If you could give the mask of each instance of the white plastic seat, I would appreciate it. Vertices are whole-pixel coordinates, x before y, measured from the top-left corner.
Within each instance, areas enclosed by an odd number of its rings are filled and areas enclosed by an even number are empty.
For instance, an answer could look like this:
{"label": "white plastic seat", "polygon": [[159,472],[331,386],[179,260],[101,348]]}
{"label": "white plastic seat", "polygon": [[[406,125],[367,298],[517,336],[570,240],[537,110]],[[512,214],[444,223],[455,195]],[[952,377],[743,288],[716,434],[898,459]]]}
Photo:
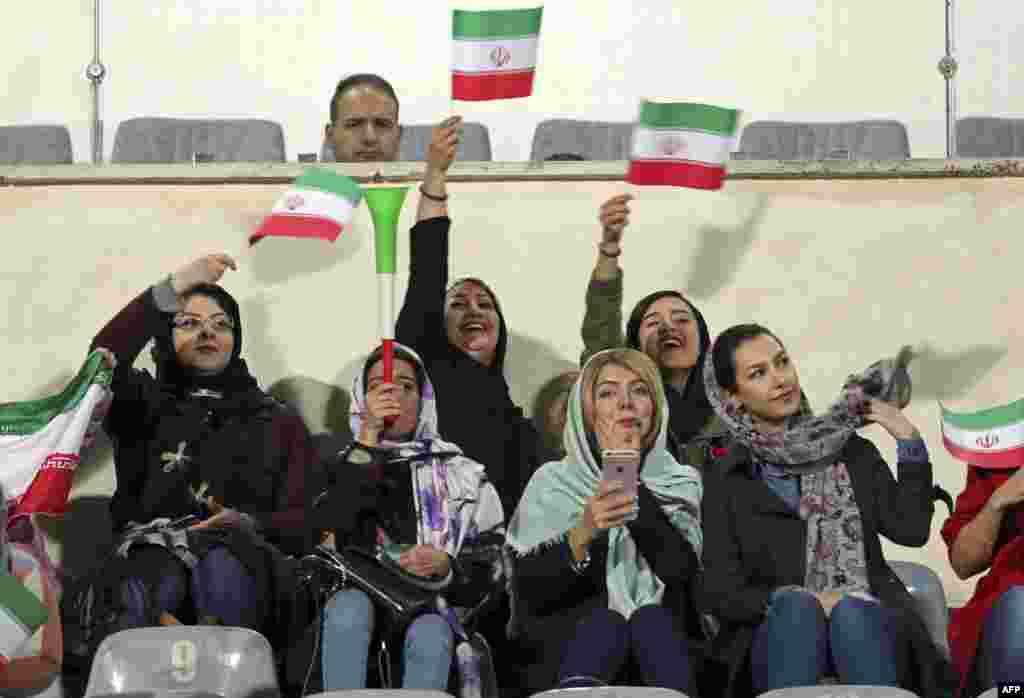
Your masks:
{"label": "white plastic seat", "polygon": [[836,685],[801,687],[779,689],[760,694],[758,698],[919,698],[915,694],[899,688],[879,686],[869,686],[834,684]]}
{"label": "white plastic seat", "polygon": [[172,696],[176,698],[280,698],[272,649],[264,636],[252,630],[231,627],[178,625],[131,629],[110,635],[100,644],[93,662],[85,694],[86,698],[130,695],[134,698],[160,698]]}
{"label": "white plastic seat", "polygon": [[616,686],[605,686],[590,688],[574,688],[554,689],[535,694],[532,698],[666,698],[687,698],[686,694],[669,689],[663,688]]}
{"label": "white plastic seat", "polygon": [[310,695],[305,698],[451,698],[450,694],[441,691],[412,689],[351,689],[330,691]]}

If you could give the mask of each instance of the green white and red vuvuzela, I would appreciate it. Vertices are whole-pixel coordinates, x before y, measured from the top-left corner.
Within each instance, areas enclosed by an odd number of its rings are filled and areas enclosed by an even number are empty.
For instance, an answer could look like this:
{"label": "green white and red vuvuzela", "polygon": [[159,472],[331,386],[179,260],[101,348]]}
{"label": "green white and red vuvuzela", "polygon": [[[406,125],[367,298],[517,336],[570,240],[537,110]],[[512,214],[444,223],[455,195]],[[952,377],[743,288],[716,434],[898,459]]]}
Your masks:
{"label": "green white and red vuvuzela", "polygon": [[321,168],[309,168],[298,177],[276,203],[268,216],[249,240],[251,245],[268,236],[279,236],[323,239],[334,242],[345,227],[349,224],[362,196],[362,190],[356,182],[348,177]]}
{"label": "green white and red vuvuzela", "polygon": [[452,98],[456,100],[481,101],[526,97],[532,94],[537,59],[539,35],[543,7],[528,9],[476,11],[453,10]]}
{"label": "green white and red vuvuzela", "polygon": [[94,352],[62,393],[38,400],[0,404],[0,484],[7,499],[8,522],[19,516],[36,513],[64,514],[75,471],[80,461],[80,449],[97,431],[102,408],[108,404],[111,373],[100,353]]}
{"label": "green white and red vuvuzela", "polygon": [[639,120],[634,129],[631,152],[631,159],[626,181],[640,185],[666,185],[715,190],[720,189],[725,175],[725,164],[729,157],[731,142],[736,130],[740,111],[711,105],[691,103],[660,103],[645,101],[641,105]]}
{"label": "green white and red vuvuzela", "polygon": [[943,440],[947,449],[955,458],[979,467],[989,469],[1006,469],[1024,466],[1024,399],[1006,405],[970,413],[955,413],[941,406]]}

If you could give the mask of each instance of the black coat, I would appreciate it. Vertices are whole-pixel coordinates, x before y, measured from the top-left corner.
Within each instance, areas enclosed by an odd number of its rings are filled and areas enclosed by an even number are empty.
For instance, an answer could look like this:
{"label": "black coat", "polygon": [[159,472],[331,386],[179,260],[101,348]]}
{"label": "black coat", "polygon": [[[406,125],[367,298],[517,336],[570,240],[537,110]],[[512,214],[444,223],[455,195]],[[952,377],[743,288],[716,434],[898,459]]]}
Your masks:
{"label": "black coat", "polygon": [[[806,564],[806,524],[773,490],[750,474],[750,453],[744,448],[736,445],[712,472],[706,472],[703,503],[704,548],[703,605],[722,625],[711,652],[729,665],[727,698],[751,696],[749,656],[755,628],[762,622],[771,592],[780,587],[790,585],[804,586]],[[952,693],[956,684],[956,674],[935,646],[916,611],[914,599],[883,557],[879,534],[904,546],[922,547],[928,540],[933,512],[931,464],[899,463],[897,481],[874,445],[855,434],[840,453],[851,477],[855,500],[861,511],[865,550],[871,592],[901,617],[903,637],[909,642],[912,679],[908,689],[928,698]]]}
{"label": "black coat", "polygon": [[[581,575],[572,570],[572,551],[565,539],[515,559],[514,583],[517,641],[526,667],[528,690],[534,692],[554,688],[565,644],[574,637],[577,623],[594,610],[608,607],[606,577],[607,537],[602,537],[590,545],[591,563]],[[692,638],[700,639],[700,623],[694,604],[694,585],[698,578],[698,558],[689,542],[671,523],[647,488],[639,487],[639,517],[627,526],[641,554],[666,586],[662,603],[672,611]]]}
{"label": "black coat", "polygon": [[448,283],[448,235],[451,222],[446,216],[419,221],[410,231],[410,275],[404,303],[396,323],[396,339],[420,354],[435,389],[439,425],[446,438],[462,448],[466,456],[484,465],[489,478],[497,490],[507,518],[512,514],[530,477],[541,463],[544,455],[539,434],[512,399],[502,370],[509,335],[498,299],[494,299],[500,319],[500,332],[494,363],[488,368],[448,342],[445,326],[444,299]]}

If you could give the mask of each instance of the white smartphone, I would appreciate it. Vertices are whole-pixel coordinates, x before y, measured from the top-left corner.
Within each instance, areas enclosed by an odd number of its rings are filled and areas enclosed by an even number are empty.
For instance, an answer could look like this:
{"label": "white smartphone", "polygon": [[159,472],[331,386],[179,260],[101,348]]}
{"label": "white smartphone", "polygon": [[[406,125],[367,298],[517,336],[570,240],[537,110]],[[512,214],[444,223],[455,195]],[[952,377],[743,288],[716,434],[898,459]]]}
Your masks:
{"label": "white smartphone", "polygon": [[639,470],[641,462],[641,455],[639,451],[628,449],[610,449],[602,451],[603,470],[602,479],[623,482],[622,492],[636,496],[639,477]]}

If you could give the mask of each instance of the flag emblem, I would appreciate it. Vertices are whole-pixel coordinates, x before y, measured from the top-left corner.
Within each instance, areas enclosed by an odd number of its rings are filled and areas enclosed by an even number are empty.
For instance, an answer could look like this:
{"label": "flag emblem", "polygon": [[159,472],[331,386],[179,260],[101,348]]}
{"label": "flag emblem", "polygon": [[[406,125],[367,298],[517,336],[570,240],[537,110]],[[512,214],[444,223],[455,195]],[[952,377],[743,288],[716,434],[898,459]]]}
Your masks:
{"label": "flag emblem", "polygon": [[293,211],[304,206],[305,200],[300,194],[290,194],[286,199],[285,204],[286,208]]}
{"label": "flag emblem", "polygon": [[511,52],[503,46],[498,46],[491,51],[490,56],[491,62],[495,67],[500,68],[507,64],[511,59]]}
{"label": "flag emblem", "polygon": [[684,139],[676,137],[670,136],[661,140],[659,149],[662,154],[668,156],[682,156],[686,151],[686,143]]}

